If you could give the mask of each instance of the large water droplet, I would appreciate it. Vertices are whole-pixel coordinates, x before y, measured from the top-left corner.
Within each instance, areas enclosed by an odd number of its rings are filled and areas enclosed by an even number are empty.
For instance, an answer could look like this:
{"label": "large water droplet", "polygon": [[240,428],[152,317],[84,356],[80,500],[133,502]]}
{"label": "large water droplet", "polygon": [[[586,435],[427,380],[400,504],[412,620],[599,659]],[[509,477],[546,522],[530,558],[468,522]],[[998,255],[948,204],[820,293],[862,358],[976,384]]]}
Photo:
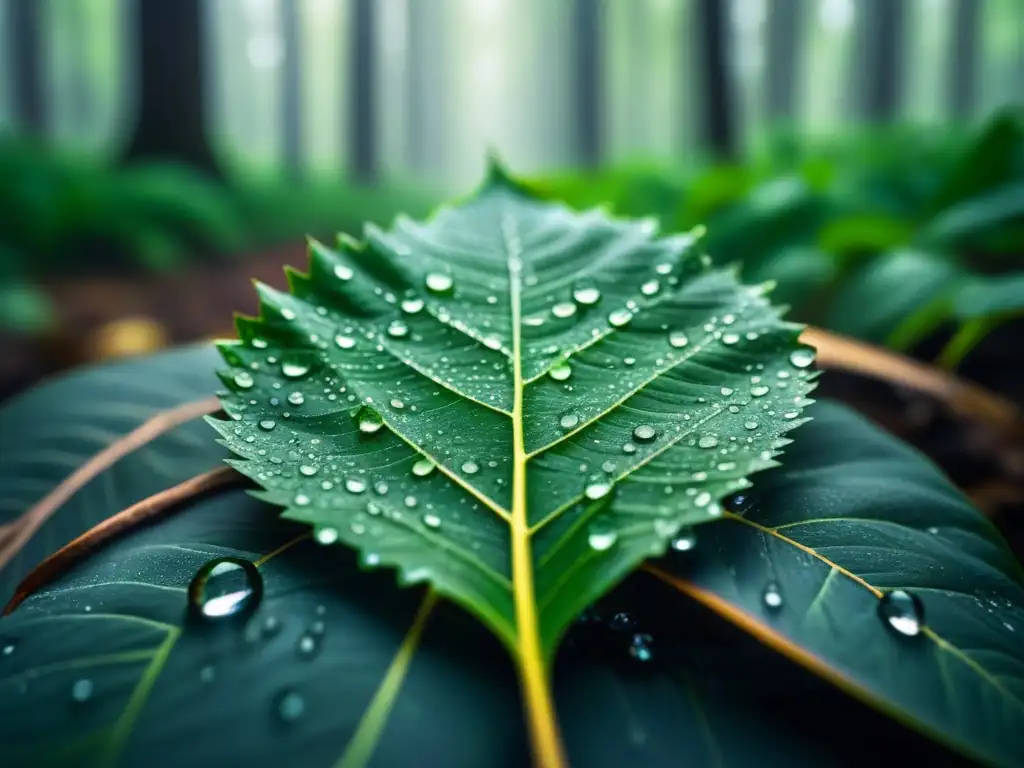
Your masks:
{"label": "large water droplet", "polygon": [[434,293],[443,294],[452,291],[454,284],[452,276],[448,274],[439,272],[429,272],[425,277],[425,284],[428,290]]}
{"label": "large water droplet", "polygon": [[551,313],[557,318],[563,319],[568,318],[576,314],[577,308],[576,304],[573,302],[560,302],[552,306]]}
{"label": "large water droplet", "polygon": [[573,288],[573,297],[575,301],[584,306],[590,306],[597,303],[601,297],[600,291],[592,281],[581,281]]}
{"label": "large water droplet", "polygon": [[808,348],[800,348],[792,352],[789,359],[793,366],[799,368],[807,368],[814,362],[814,351]]}
{"label": "large water droplet", "polygon": [[578,425],[579,421],[579,417],[575,414],[570,413],[562,416],[559,422],[561,427],[567,430],[572,429]]}
{"label": "large water droplet", "polygon": [[671,541],[671,546],[673,550],[681,552],[692,550],[696,544],[696,536],[695,531],[691,528],[683,528],[678,531],[675,538]]}
{"label": "large water droplet", "polygon": [[304,714],[306,705],[303,696],[293,689],[286,689],[279,692],[274,699],[274,710],[281,721],[285,723],[290,723],[296,721]]}
{"label": "large water droplet", "polygon": [[878,606],[879,615],[894,631],[906,636],[915,636],[919,634],[924,625],[924,606],[920,599],[915,595],[900,589],[896,589],[885,593],[879,601]]}
{"label": "large water droplet", "polygon": [[78,703],[84,703],[90,699],[94,690],[94,685],[93,681],[87,678],[83,678],[76,681],[72,686],[71,695],[73,700]]}
{"label": "large water droplet", "polygon": [[263,591],[262,579],[254,563],[238,558],[223,557],[209,561],[198,570],[187,589],[190,606],[201,616],[208,619],[214,619],[250,613],[258,605]]}
{"label": "large water droplet", "polygon": [[718,446],[718,440],[715,436],[711,435],[706,435],[699,438],[698,442],[698,446],[702,448],[712,448]]}
{"label": "large water droplet", "polygon": [[628,324],[632,318],[631,310],[624,308],[612,311],[608,318],[608,323],[614,327],[622,327]]}
{"label": "large water droplet", "polygon": [[761,397],[765,395],[770,391],[769,387],[761,385],[763,386],[756,386],[752,387],[751,392],[752,397]]}
{"label": "large water droplet", "polygon": [[657,437],[657,431],[653,426],[644,424],[636,427],[633,431],[633,438],[639,442],[649,442],[653,440]]}
{"label": "large water droplet", "polygon": [[315,538],[317,542],[323,545],[330,545],[336,543],[339,537],[339,532],[335,527],[325,526],[317,529],[315,533]]}
{"label": "large water droplet", "polygon": [[611,548],[615,544],[618,533],[605,524],[599,522],[592,525],[588,532],[588,544],[593,550],[600,551],[605,551]]}
{"label": "large water droplet", "polygon": [[399,320],[394,320],[387,326],[387,331],[388,335],[394,338],[402,338],[408,335],[409,331],[408,326],[403,322]]}
{"label": "large water droplet", "polygon": [[425,477],[432,473],[436,466],[432,460],[425,458],[417,460],[413,465],[412,470],[413,474],[418,477]]}
{"label": "large water droplet", "polygon": [[548,374],[554,381],[564,381],[570,378],[573,370],[567,360],[561,360],[553,365]]}
{"label": "large water droplet", "polygon": [[251,389],[254,385],[254,380],[251,374],[243,371],[236,374],[233,379],[236,386],[241,389]]}
{"label": "large water droplet", "polygon": [[360,432],[366,434],[374,434],[380,431],[383,426],[383,420],[380,414],[371,408],[365,406],[361,406],[356,413],[357,424]]}
{"label": "large water droplet", "polygon": [[423,524],[429,528],[434,529],[440,528],[441,524],[441,519],[436,514],[430,513],[425,513],[422,518]]}
{"label": "large water droplet", "polygon": [[287,399],[290,404],[297,406],[301,405],[305,402],[304,397],[302,393],[298,391],[294,391],[288,395]]}
{"label": "large water droplet", "polygon": [[12,655],[16,649],[17,645],[17,641],[12,639],[3,642],[2,646],[0,646],[0,656],[6,657]]}
{"label": "large water droplet", "polygon": [[740,339],[739,335],[735,333],[724,333],[721,339],[722,343],[730,346],[736,344]]}
{"label": "large water droplet", "polygon": [[650,634],[642,633],[634,634],[630,641],[629,654],[633,659],[642,662],[650,661],[653,657],[652,644],[653,646],[653,639]]}
{"label": "large water droplet", "polygon": [[688,336],[682,331],[676,330],[678,331],[672,331],[669,335],[669,342],[672,347],[677,348],[685,347],[688,343]]}
{"label": "large water droplet", "polygon": [[474,461],[469,460],[463,463],[461,468],[464,473],[469,475],[476,474],[479,470],[479,465]]}
{"label": "large water droplet", "polygon": [[322,633],[313,633],[307,632],[298,638],[296,645],[296,654],[301,658],[307,660],[311,660],[320,652],[322,645],[321,641]]}
{"label": "large water droplet", "polygon": [[423,300],[417,297],[402,299],[401,308],[406,314],[415,314],[421,311],[424,306]]}
{"label": "large water droplet", "polygon": [[660,290],[660,284],[658,280],[653,280],[653,279],[643,283],[640,289],[641,293],[646,296],[652,296]]}
{"label": "large water droplet", "polygon": [[772,611],[780,609],[783,604],[783,598],[778,585],[774,582],[770,582],[765,587],[762,593],[762,600],[766,608]]}
{"label": "large water droplet", "polygon": [[353,494],[361,494],[366,490],[367,484],[364,479],[357,477],[347,478],[345,482],[345,487],[347,491]]}
{"label": "large water droplet", "polygon": [[337,264],[334,268],[334,273],[337,278],[343,281],[349,281],[354,275],[354,271],[349,266],[342,264]]}
{"label": "large water droplet", "polygon": [[281,362],[281,369],[282,373],[286,378],[293,379],[301,378],[307,375],[310,371],[310,367],[308,363],[300,360],[286,360]]}
{"label": "large water droplet", "polygon": [[350,349],[354,347],[357,341],[352,337],[339,333],[334,337],[335,344],[342,349]]}
{"label": "large water droplet", "polygon": [[603,478],[593,480],[586,485],[584,492],[585,497],[592,500],[597,500],[607,495],[612,488],[612,484]]}

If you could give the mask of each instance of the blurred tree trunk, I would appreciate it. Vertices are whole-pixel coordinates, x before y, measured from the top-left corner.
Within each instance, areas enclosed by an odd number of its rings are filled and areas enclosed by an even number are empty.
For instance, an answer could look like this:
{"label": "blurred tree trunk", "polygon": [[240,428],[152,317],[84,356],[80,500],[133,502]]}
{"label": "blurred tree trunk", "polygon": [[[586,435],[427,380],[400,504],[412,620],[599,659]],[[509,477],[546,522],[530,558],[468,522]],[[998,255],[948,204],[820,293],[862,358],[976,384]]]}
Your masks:
{"label": "blurred tree trunk", "polygon": [[952,117],[965,120],[973,115],[975,105],[977,78],[980,60],[981,48],[980,44],[982,13],[982,4],[980,0],[955,0],[953,22],[950,31],[950,54],[947,60],[949,68],[947,75],[947,112]]}
{"label": "blurred tree trunk", "polygon": [[376,15],[375,0],[353,0],[351,23],[351,57],[348,65],[350,101],[347,106],[348,114],[344,117],[348,120],[350,140],[351,174],[357,182],[372,183],[377,177],[377,87],[375,47]]}
{"label": "blurred tree trunk", "polygon": [[602,122],[603,112],[601,100],[602,89],[603,41],[603,10],[601,0],[573,0],[573,13],[572,26],[575,40],[573,65],[575,138],[580,165],[586,167],[596,167],[601,164],[603,139]]}
{"label": "blurred tree trunk", "polygon": [[446,85],[442,78],[446,57],[445,20],[442,14],[443,7],[439,4],[426,3],[421,0],[406,0],[407,22],[407,48],[405,90],[406,106],[406,123],[404,127],[405,161],[409,168],[420,175],[443,171],[444,151],[443,123],[444,105],[447,99]]}
{"label": "blurred tree trunk", "polygon": [[768,120],[773,124],[792,124],[796,122],[800,82],[803,71],[802,65],[803,53],[803,25],[804,17],[802,0],[772,0],[767,4],[766,74],[765,109]]}
{"label": "blurred tree trunk", "polygon": [[46,112],[44,104],[42,73],[42,12],[40,0],[6,0],[8,4],[8,21],[7,26],[9,38],[5,44],[11,52],[10,64],[15,72],[11,82],[13,107],[18,126],[26,133],[37,136],[44,134],[46,127]]}
{"label": "blurred tree trunk", "polygon": [[124,155],[126,161],[160,159],[186,163],[213,176],[220,176],[220,170],[206,134],[206,71],[204,67],[201,0],[175,0],[171,2],[146,0],[135,4],[137,80],[137,117],[134,130]]}
{"label": "blurred tree trunk", "polygon": [[737,149],[737,134],[732,111],[732,81],[728,50],[729,33],[728,4],[722,0],[696,0],[693,29],[694,37],[693,43],[697,53],[697,91],[700,101],[699,107],[702,118],[699,132],[703,147],[720,158],[733,158]]}
{"label": "blurred tree trunk", "polygon": [[299,180],[304,176],[304,162],[303,139],[304,113],[302,55],[303,51],[301,25],[297,0],[279,0],[278,7],[283,50],[282,69],[282,92],[281,125],[285,173],[292,179]]}
{"label": "blurred tree trunk", "polygon": [[890,121],[897,118],[902,107],[904,83],[904,52],[907,5],[903,0],[862,0],[855,5],[857,13],[857,34],[856,56],[859,61],[857,72],[859,82],[857,87],[859,116],[878,123]]}

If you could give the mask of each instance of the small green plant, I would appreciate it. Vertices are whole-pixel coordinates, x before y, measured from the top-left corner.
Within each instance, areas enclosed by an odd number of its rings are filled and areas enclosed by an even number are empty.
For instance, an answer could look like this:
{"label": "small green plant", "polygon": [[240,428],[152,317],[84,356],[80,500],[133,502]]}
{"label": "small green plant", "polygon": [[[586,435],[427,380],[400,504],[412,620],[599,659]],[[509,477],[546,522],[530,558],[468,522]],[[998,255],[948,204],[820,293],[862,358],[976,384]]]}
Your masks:
{"label": "small green plant", "polygon": [[[814,355],[764,294],[704,256],[699,230],[661,237],[649,220],[623,220],[542,200],[496,166],[478,193],[420,223],[401,216],[387,232],[368,226],[364,242],[311,243],[308,274],[291,272],[288,293],[261,287],[261,315],[238,320],[239,341],[178,351],[72,377],[35,390],[0,411],[0,492],[9,526],[0,547],[0,590],[15,597],[0,625],[0,735],[7,764],[145,764],[157,753],[172,763],[323,766],[404,765],[834,764],[866,760],[893,739],[931,762],[961,758],[1011,767],[1024,751],[1024,573],[992,525],[923,457],[836,403],[813,403]],[[212,371],[225,363],[222,419],[211,419],[236,468],[196,417],[219,407],[210,398]],[[95,458],[86,440],[112,432],[130,434]],[[82,458],[77,479],[59,484],[68,450]],[[812,710],[831,714],[819,727],[804,726]],[[125,534],[85,558],[114,529]],[[41,422],[84,436],[73,443]],[[257,490],[227,486],[245,475]],[[51,543],[83,537],[54,555]],[[174,508],[159,525],[137,525]]]}

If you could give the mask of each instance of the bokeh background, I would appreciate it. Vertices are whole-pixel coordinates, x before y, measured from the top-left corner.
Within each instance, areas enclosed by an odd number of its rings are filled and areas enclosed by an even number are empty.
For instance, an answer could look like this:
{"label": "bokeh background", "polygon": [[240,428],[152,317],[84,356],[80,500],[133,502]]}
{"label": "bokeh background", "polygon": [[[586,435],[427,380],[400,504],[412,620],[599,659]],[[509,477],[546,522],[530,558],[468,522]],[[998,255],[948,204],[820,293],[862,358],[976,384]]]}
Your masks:
{"label": "bokeh background", "polygon": [[[584,207],[605,202],[623,214],[657,216],[667,231],[707,223],[709,252],[720,263],[739,262],[749,280],[775,279],[797,318],[957,367],[985,339],[998,370],[1022,328],[1015,319],[1024,307],[1024,8],[1023,0],[0,0],[0,399],[68,366],[232,333],[232,313],[256,308],[250,277],[281,286],[283,264],[304,264],[304,234],[358,233],[364,221],[386,223],[400,210],[418,216],[446,197],[465,193],[479,180],[489,148],[544,194]],[[981,371],[975,377],[999,388],[998,375]],[[1001,389],[1021,387],[1019,375]]]}

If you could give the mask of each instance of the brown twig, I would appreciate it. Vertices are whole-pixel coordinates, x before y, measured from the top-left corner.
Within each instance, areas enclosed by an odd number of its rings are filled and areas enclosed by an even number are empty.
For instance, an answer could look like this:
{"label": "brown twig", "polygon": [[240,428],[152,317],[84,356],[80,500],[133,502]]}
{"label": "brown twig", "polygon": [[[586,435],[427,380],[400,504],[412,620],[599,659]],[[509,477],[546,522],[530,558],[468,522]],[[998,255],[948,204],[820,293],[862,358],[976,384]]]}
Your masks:
{"label": "brown twig", "polygon": [[12,533],[6,537],[0,536],[0,568],[4,567],[60,506],[91,480],[125,456],[173,428],[205,414],[215,413],[221,407],[217,397],[209,397],[160,412],[121,438],[113,442],[86,462],[10,525],[14,526]]}
{"label": "brown twig", "polygon": [[14,595],[4,608],[3,614],[7,615],[31,594],[54,580],[106,542],[142,524],[150,522],[187,500],[208,492],[239,482],[243,477],[230,467],[224,466],[196,476],[168,489],[159,492],[106,519],[41,562],[19,584]]}
{"label": "brown twig", "polygon": [[1019,430],[1022,423],[1020,411],[1012,402],[979,386],[968,383],[945,370],[919,362],[893,352],[816,328],[808,327],[802,332],[801,341],[817,349],[817,363],[820,368],[845,371],[870,377],[923,392],[946,404],[954,412],[991,425],[1001,432]]}

